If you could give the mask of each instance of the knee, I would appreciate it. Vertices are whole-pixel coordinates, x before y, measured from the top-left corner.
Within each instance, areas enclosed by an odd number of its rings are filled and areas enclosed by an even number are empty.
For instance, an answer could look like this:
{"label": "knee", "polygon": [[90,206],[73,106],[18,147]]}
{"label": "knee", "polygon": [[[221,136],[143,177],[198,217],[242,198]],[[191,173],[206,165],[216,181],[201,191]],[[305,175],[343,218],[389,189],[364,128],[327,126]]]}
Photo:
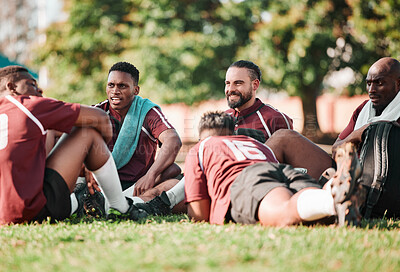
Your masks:
{"label": "knee", "polygon": [[97,139],[101,140],[103,139],[99,132],[95,129],[90,127],[74,127],[71,133],[70,132],[70,136],[77,136],[82,138],[83,139]]}

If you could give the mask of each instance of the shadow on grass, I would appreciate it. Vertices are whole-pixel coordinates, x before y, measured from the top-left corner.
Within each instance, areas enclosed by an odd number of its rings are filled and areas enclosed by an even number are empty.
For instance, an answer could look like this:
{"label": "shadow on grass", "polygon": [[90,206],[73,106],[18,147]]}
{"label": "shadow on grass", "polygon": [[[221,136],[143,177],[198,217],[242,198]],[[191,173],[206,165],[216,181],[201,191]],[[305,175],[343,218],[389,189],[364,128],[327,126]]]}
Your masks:
{"label": "shadow on grass", "polygon": [[[188,214],[170,214],[172,215],[158,216],[150,216],[146,218],[135,221],[135,223],[139,224],[160,223],[170,223],[189,222],[190,220],[187,215]],[[130,221],[128,220],[120,220],[114,221],[108,220],[104,218],[84,217],[82,218],[69,218],[62,221],[63,222],[67,224],[74,224],[91,223],[95,221],[101,221],[113,223],[116,223],[124,221]]]}

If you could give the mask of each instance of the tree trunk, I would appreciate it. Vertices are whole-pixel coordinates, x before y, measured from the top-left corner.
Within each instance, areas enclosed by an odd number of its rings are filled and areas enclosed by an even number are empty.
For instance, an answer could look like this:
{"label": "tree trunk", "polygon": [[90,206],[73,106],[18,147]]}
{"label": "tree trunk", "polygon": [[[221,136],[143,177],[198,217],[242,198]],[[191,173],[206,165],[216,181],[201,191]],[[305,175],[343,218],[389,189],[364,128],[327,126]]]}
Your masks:
{"label": "tree trunk", "polygon": [[301,99],[302,100],[303,116],[304,120],[302,134],[314,142],[318,140],[322,135],[318,121],[317,117],[316,102],[317,96],[317,92],[308,90],[308,92],[303,90],[303,94],[307,93],[307,96],[302,96]]}

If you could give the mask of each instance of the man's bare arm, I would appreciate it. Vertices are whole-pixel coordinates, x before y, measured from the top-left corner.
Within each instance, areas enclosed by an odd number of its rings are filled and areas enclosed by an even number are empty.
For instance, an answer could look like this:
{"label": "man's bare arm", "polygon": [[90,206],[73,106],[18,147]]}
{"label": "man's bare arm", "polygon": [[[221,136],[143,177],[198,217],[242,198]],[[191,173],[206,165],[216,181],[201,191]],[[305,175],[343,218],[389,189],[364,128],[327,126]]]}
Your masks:
{"label": "man's bare arm", "polygon": [[182,145],[180,138],[176,131],[173,129],[167,129],[160,134],[159,139],[162,145],[153,164],[145,175],[136,182],[134,191],[134,195],[136,196],[140,195],[150,188],[152,188],[156,185],[156,178],[168,167],[174,163],[177,155]]}
{"label": "man's bare arm", "polygon": [[336,153],[337,148],[341,145],[348,142],[351,142],[357,145],[358,145],[361,143],[362,139],[362,135],[364,131],[369,125],[368,123],[360,128],[356,130],[355,130],[351,133],[344,139],[337,138],[335,142],[332,147],[332,156],[334,157]]}
{"label": "man's bare arm", "polygon": [[210,208],[210,200],[206,199],[202,199],[204,200],[194,201],[189,203],[188,206],[188,216],[195,221],[202,221],[209,222]]}

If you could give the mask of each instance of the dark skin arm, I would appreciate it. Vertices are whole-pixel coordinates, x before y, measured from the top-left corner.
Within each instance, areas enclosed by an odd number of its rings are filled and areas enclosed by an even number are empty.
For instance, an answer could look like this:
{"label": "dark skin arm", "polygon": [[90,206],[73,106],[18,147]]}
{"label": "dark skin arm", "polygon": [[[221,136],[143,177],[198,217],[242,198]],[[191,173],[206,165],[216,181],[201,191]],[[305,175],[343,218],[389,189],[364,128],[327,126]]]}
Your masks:
{"label": "dark skin arm", "polygon": [[160,175],[163,171],[173,164],[180,149],[182,145],[181,141],[177,133],[174,129],[168,129],[159,134],[159,140],[162,144],[155,161],[146,174],[136,182],[134,192],[134,196],[138,196],[142,194],[149,189],[157,185],[156,180]]}
{"label": "dark skin arm", "polygon": [[202,199],[204,200],[194,201],[189,203],[188,206],[188,215],[192,220],[200,222],[201,221],[209,222],[210,208],[210,200],[206,199]]}
{"label": "dark skin arm", "polygon": [[336,140],[332,147],[332,156],[334,157],[336,153],[337,148],[341,145],[345,143],[350,142],[355,144],[358,145],[361,143],[362,139],[362,135],[364,131],[369,125],[370,124],[367,124],[349,134],[346,138],[342,140],[338,138]]}

